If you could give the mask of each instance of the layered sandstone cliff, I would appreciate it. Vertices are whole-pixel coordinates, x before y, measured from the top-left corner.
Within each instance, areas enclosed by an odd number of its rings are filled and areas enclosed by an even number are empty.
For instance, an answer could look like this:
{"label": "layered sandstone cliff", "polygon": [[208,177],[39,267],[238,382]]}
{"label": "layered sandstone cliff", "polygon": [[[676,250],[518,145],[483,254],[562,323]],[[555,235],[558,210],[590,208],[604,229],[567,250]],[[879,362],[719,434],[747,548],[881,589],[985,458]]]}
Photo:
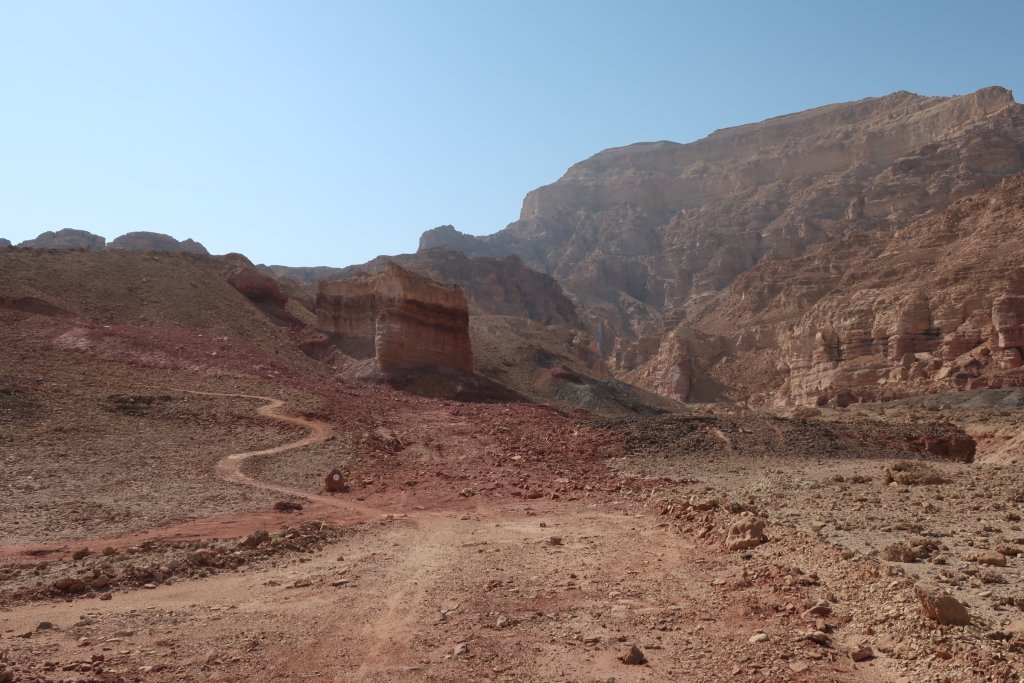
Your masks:
{"label": "layered sandstone cliff", "polygon": [[820,403],[891,398],[917,393],[1020,385],[1024,328],[1024,247],[1020,238],[1024,227],[1024,177],[1014,177],[994,189],[959,202],[940,215],[912,223],[858,256],[842,256],[822,247],[815,256],[829,260],[838,277],[832,289],[803,313],[787,331],[779,330],[790,376],[776,394],[776,401],[793,403]]}
{"label": "layered sandstone cliff", "polygon": [[343,353],[356,358],[373,358],[382,372],[428,368],[447,368],[468,372],[472,371],[473,363],[469,332],[469,312],[466,300],[459,286],[437,282],[391,263],[376,275],[363,274],[344,280],[318,282],[316,302],[318,328],[331,336]]}

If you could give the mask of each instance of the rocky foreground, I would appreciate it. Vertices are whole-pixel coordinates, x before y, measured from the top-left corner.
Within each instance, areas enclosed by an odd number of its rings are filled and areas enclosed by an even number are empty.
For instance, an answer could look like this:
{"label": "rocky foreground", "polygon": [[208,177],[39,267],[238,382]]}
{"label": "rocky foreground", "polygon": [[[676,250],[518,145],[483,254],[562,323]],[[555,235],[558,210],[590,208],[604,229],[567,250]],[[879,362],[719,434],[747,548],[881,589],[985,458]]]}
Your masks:
{"label": "rocky foreground", "polygon": [[[4,498],[0,613],[3,677],[23,681],[330,680],[654,681],[673,680],[882,681],[1019,680],[1022,666],[1024,478],[1002,435],[1021,431],[1019,409],[911,403],[778,413],[712,406],[659,417],[599,417],[520,403],[463,403],[411,396],[385,387],[345,387],[286,372],[268,378],[255,351],[236,347],[219,351],[233,375],[153,366],[114,347],[35,357],[22,342],[21,368],[5,367],[3,409],[4,467],[19,495]],[[242,469],[258,486],[221,480],[218,464],[235,452],[273,448],[302,438],[303,431],[254,414],[259,400],[182,394],[183,388],[252,395],[285,390],[293,410],[332,427],[327,441],[247,459]],[[209,357],[202,340],[177,339],[176,359],[185,368]],[[346,488],[324,495],[324,474],[342,470]],[[54,442],[69,434],[76,444],[55,456]],[[984,400],[1007,407],[1015,399],[1003,391]],[[65,380],[85,370],[93,380],[66,386]]]}

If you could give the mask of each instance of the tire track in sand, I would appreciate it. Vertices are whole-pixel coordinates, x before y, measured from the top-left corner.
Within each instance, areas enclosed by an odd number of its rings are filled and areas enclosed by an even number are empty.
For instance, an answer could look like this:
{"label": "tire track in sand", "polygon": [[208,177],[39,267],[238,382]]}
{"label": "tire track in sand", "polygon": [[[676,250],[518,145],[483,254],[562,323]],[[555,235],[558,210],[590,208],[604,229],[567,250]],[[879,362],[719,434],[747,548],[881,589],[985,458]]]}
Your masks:
{"label": "tire track in sand", "polygon": [[[290,517],[297,521],[315,518],[347,524],[355,524],[386,516],[383,511],[347,500],[341,500],[291,487],[260,481],[241,472],[242,465],[250,458],[287,452],[327,441],[333,434],[333,427],[327,422],[307,417],[283,415],[278,412],[285,404],[284,400],[262,395],[208,392],[145,386],[150,389],[212,397],[241,398],[265,401],[255,412],[262,417],[307,429],[309,433],[301,439],[270,448],[232,453],[221,458],[215,465],[215,474],[223,481],[303,499],[309,501],[300,514]],[[239,536],[281,522],[281,512],[256,511],[252,512],[232,512],[205,518],[188,520],[174,524],[112,537],[100,537],[42,544],[0,547],[0,562],[14,558],[49,556],[69,552],[72,546],[104,545],[114,547],[135,545],[145,540],[202,538]]]}

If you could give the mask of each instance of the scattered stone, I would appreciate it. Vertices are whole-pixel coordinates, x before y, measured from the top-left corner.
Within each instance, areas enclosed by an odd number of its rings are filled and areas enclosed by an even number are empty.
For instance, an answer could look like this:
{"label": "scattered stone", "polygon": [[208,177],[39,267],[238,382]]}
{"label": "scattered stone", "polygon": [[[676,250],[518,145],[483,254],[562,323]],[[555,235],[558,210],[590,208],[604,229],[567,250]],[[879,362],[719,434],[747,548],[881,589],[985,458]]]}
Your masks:
{"label": "scattered stone", "polygon": [[464,642],[456,644],[453,650],[453,657],[457,657],[466,656],[468,653],[468,644]]}
{"label": "scattered stone", "polygon": [[246,537],[241,543],[244,547],[254,548],[271,540],[270,534],[265,530],[257,530]]}
{"label": "scattered stone", "polygon": [[91,550],[87,547],[81,548],[73,552],[72,559],[76,561],[83,559],[90,554]]}
{"label": "scattered stone", "polygon": [[287,512],[300,511],[304,508],[301,504],[291,501],[279,501],[274,504],[273,508],[277,511],[282,512]]}
{"label": "scattered stone", "polygon": [[989,550],[978,554],[973,557],[973,559],[976,563],[989,566],[1002,567],[1007,567],[1007,559],[1005,555],[999,552],[993,550]]}
{"label": "scattered stone", "polygon": [[832,611],[830,604],[824,600],[819,600],[810,608],[806,610],[802,615],[807,618],[827,617],[831,615]]}
{"label": "scattered stone", "polygon": [[829,643],[828,635],[820,630],[812,630],[804,632],[800,635],[800,639],[814,642],[820,645],[827,646]]}
{"label": "scattered stone", "polygon": [[729,550],[746,550],[760,545],[768,540],[764,533],[764,522],[749,512],[743,512],[739,520],[730,527],[726,541]]}
{"label": "scattered stone", "polygon": [[37,626],[35,630],[38,631],[47,630],[51,630],[55,628],[54,623],[47,621],[41,621]]}
{"label": "scattered stone", "polygon": [[641,648],[635,644],[633,644],[628,653],[621,658],[621,660],[624,664],[631,665],[642,665],[647,663],[647,658]]}
{"label": "scattered stone", "polygon": [[922,541],[911,545],[903,543],[893,543],[882,550],[882,559],[892,562],[907,563],[912,563],[931,558],[937,552],[939,548],[938,544],[932,541]]}
{"label": "scattered stone", "polygon": [[463,488],[460,492],[461,497],[471,497],[475,495],[475,490],[467,487],[468,488]]}
{"label": "scattered stone", "polygon": [[308,587],[312,585],[310,580],[305,578],[301,578],[296,580],[292,585],[293,588],[297,588]]}
{"label": "scattered stone", "polygon": [[854,662],[859,662],[871,659],[875,657],[873,650],[869,647],[863,647],[849,654]]}
{"label": "scattered stone", "polygon": [[748,639],[749,643],[753,644],[765,642],[769,640],[769,637],[764,633],[757,633],[753,635]]}
{"label": "scattered stone", "polygon": [[920,581],[914,585],[914,591],[920,602],[925,616],[944,625],[967,625],[970,621],[970,616],[963,604],[962,604],[938,585],[929,581]]}
{"label": "scattered stone", "polygon": [[563,543],[563,539],[558,536],[551,536],[549,539],[549,544],[555,546],[561,546]]}
{"label": "scattered stone", "polygon": [[899,461],[884,469],[884,480],[886,484],[894,483],[905,486],[946,484],[950,481],[938,470],[923,463],[914,461]]}

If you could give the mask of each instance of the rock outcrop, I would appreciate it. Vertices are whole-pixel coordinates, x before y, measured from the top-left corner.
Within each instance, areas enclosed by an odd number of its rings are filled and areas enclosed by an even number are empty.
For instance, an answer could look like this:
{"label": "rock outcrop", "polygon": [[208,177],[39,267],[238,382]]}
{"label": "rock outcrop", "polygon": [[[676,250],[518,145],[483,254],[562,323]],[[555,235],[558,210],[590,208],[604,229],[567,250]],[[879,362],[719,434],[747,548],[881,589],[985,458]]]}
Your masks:
{"label": "rock outcrop", "polygon": [[385,373],[428,368],[446,368],[467,372],[472,371],[473,363],[469,332],[469,312],[467,302],[459,286],[437,282],[391,263],[376,275],[360,275],[345,280],[321,281],[317,288],[317,328],[331,336],[343,353],[356,358],[373,358],[378,369]]}
{"label": "rock outcrop", "polygon": [[[953,249],[962,217],[950,214],[943,225],[928,227],[932,242],[900,245],[905,229],[1024,170],[1024,110],[1004,88],[994,87],[957,97],[925,97],[906,92],[820,108],[721,131],[691,144],[643,143],[605,151],[570,168],[560,180],[527,194],[519,220],[494,235],[477,239],[446,226],[424,234],[420,247],[456,249],[472,255],[519,255],[527,266],[554,275],[580,306],[579,311],[616,374],[673,396],[724,396],[757,402],[815,403],[858,399],[844,393],[844,387],[904,383],[940,361],[947,366],[980,344],[997,315],[1011,334],[1016,327],[1013,294],[994,311],[992,298],[979,307],[970,296],[958,305],[951,290],[971,289],[967,260]],[[939,293],[917,286],[902,268],[920,257],[917,247],[925,247],[934,269],[941,248],[949,252],[944,279],[931,278]],[[887,247],[892,291],[870,293],[858,284],[858,266],[881,274],[871,260]],[[697,362],[692,349],[672,338],[703,334],[719,351]],[[996,350],[1001,364],[1014,365],[1018,346],[1005,337]],[[854,297],[848,301],[833,300],[831,312],[812,309],[841,290]],[[958,369],[952,372],[955,382],[971,384]],[[843,378],[832,382],[827,374],[838,367]],[[1000,248],[1013,249],[1014,238]]]}
{"label": "rock outcrop", "polygon": [[9,240],[2,238],[0,238],[0,248],[7,248],[12,246],[12,244]]}
{"label": "rock outcrop", "polygon": [[104,248],[106,241],[104,237],[83,230],[71,229],[63,229],[56,231],[49,231],[41,233],[37,238],[21,242],[17,246],[23,248],[60,249],[99,250]]}
{"label": "rock outcrop", "polygon": [[956,625],[961,626],[969,624],[971,620],[970,615],[964,605],[957,600],[938,584],[930,581],[919,581],[914,586],[914,591],[921,605],[923,614],[928,618],[944,625]]}
{"label": "rock outcrop", "polygon": [[[875,247],[854,255],[823,247],[815,255],[815,261],[827,260],[836,278],[821,297],[804,311],[790,309],[794,322],[782,342],[789,377],[774,397],[777,403],[844,405],[854,401],[896,398],[914,394],[1020,385],[1024,380],[1021,359],[1024,348],[1024,269],[1019,268],[1024,252],[1018,245],[1020,225],[1024,222],[1024,177],[1016,177],[985,193],[958,202],[941,214],[909,224],[895,234],[879,235]],[[774,314],[786,312],[780,302]]]}
{"label": "rock outcrop", "polygon": [[284,305],[289,297],[284,293],[275,279],[259,271],[250,263],[244,262],[230,268],[225,276],[229,284],[249,299],[255,302],[269,302]]}
{"label": "rock outcrop", "polygon": [[159,233],[142,231],[128,233],[114,239],[107,245],[108,249],[116,250],[184,252],[200,254],[205,254],[209,253],[203,245],[191,239],[180,241],[168,235]]}

